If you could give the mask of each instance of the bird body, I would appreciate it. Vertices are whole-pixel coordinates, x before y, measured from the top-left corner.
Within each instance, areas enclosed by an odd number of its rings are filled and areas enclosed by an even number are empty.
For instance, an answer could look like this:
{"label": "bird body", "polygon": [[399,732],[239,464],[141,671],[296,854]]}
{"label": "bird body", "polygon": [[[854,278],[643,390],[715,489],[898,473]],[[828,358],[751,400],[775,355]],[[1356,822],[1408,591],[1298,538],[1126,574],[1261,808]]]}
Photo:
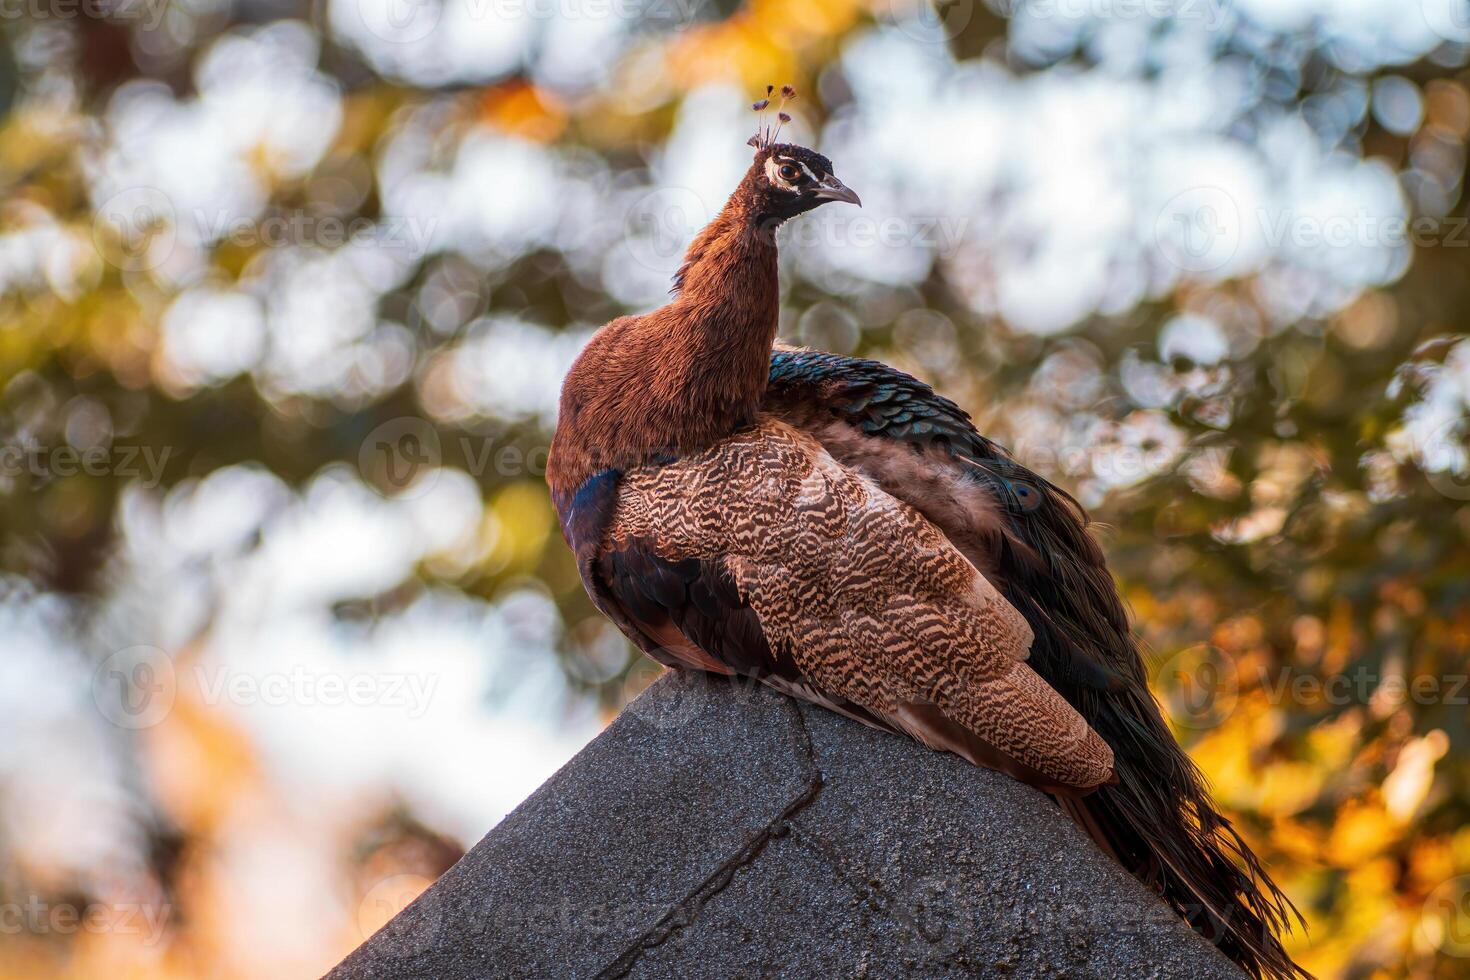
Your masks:
{"label": "bird body", "polygon": [[816,701],[1060,793],[1084,791],[1111,779],[1112,753],[1072,707],[1024,663],[1033,636],[1027,622],[930,521],[862,475],[837,463],[814,437],[764,412],[754,423],[704,450],[667,464],[641,467],[624,474],[597,571],[610,582],[629,616],[674,664],[760,677]]}
{"label": "bird body", "polygon": [[755,161],[721,213],[692,243],[670,304],[647,315],[617,319],[597,333],[567,375],[547,472],[555,504],[589,596],[643,651],[670,667],[741,675],[1019,778],[1052,794],[1093,838],[1249,971],[1262,977],[1301,975],[1276,939],[1292,908],[1230,825],[1211,805],[1202,778],[1162,721],[1112,578],[1078,504],[979,434],[964,411],[921,382],[879,362],[775,345],[779,304],[775,228],[828,200],[856,201],[824,157],[802,147],[758,141]]}

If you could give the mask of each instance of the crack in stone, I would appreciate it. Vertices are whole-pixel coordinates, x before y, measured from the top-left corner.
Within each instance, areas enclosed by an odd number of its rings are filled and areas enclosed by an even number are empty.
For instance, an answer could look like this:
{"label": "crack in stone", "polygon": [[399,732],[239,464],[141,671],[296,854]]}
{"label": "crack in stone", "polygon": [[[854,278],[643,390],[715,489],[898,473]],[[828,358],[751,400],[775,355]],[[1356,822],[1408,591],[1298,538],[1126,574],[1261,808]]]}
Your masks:
{"label": "crack in stone", "polygon": [[757,859],[772,839],[782,836],[790,830],[789,821],[816,799],[823,787],[823,775],[817,764],[815,750],[804,714],[788,700],[803,737],[805,756],[813,773],[800,793],[771,821],[717,867],[714,872],[671,908],[647,931],[597,974],[598,980],[617,980],[628,975],[646,950],[660,946],[679,931],[693,924],[705,905],[728,886],[737,872]]}

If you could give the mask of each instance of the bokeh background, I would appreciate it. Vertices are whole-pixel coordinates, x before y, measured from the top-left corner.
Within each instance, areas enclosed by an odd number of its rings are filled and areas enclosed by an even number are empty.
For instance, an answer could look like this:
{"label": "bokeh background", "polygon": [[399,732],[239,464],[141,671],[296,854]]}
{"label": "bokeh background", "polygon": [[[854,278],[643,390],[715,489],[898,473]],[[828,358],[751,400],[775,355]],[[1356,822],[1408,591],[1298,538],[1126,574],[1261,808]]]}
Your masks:
{"label": "bokeh background", "polygon": [[1470,976],[1470,505],[1470,235],[1464,191],[1470,118],[1470,3],[1451,0],[747,0],[4,0],[0,19],[0,978],[317,976],[429,883],[657,675],[586,602],[540,479],[563,371],[598,324],[663,302],[683,247],[748,166],[749,102],[770,81],[799,87],[791,136],[827,152],[866,208],[825,208],[784,231],[782,333],[789,341],[884,358],[942,387],[995,438],[1093,507],[1176,729],[1311,925],[1291,948],[1324,977]]}

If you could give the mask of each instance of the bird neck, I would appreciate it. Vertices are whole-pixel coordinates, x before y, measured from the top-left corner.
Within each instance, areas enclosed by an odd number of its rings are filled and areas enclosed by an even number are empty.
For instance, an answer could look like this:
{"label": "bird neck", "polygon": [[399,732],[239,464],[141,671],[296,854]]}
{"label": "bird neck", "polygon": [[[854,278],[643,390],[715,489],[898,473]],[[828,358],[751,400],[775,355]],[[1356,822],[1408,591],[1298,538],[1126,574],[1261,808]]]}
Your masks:
{"label": "bird neck", "polygon": [[[675,277],[676,305],[732,300],[750,307],[751,315],[762,317],[768,312],[774,314],[778,296],[776,231],[780,223],[762,214],[753,186],[757,170],[753,167],[719,213],[694,239],[686,251],[684,262]],[[759,294],[744,294],[742,287],[760,287]],[[756,307],[768,303],[770,308]]]}
{"label": "bird neck", "polygon": [[767,386],[771,350],[776,337],[779,315],[779,281],[774,227],[764,226],[747,202],[743,184],[721,212],[692,242],[676,281],[677,296],[670,305],[643,319],[638,327],[657,343],[661,354],[647,368],[656,381],[649,395],[647,408],[656,416],[672,419],[673,441],[680,452],[705,447],[752,421]]}
{"label": "bird neck", "polygon": [[554,487],[570,491],[604,468],[624,469],[705,449],[754,421],[764,395],[779,316],[779,286],[774,228],[763,226],[741,186],[719,215],[693,240],[676,280],[677,295],[669,305],[645,315],[612,322],[595,336],[572,369],[563,390],[561,413],[547,474]]}

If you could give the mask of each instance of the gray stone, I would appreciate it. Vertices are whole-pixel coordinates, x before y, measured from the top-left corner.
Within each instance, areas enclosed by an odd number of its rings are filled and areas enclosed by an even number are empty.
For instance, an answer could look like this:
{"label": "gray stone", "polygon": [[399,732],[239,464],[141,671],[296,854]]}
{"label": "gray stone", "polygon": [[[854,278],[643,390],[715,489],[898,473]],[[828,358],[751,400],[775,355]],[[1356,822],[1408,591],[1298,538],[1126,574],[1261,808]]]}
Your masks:
{"label": "gray stone", "polygon": [[335,980],[516,977],[1064,977],[1239,978],[1242,973],[1091,843],[1046,796],[1009,778],[761,688],[700,676],[668,675],[637,699],[591,744],[503,821],[435,884],[327,975]]}

